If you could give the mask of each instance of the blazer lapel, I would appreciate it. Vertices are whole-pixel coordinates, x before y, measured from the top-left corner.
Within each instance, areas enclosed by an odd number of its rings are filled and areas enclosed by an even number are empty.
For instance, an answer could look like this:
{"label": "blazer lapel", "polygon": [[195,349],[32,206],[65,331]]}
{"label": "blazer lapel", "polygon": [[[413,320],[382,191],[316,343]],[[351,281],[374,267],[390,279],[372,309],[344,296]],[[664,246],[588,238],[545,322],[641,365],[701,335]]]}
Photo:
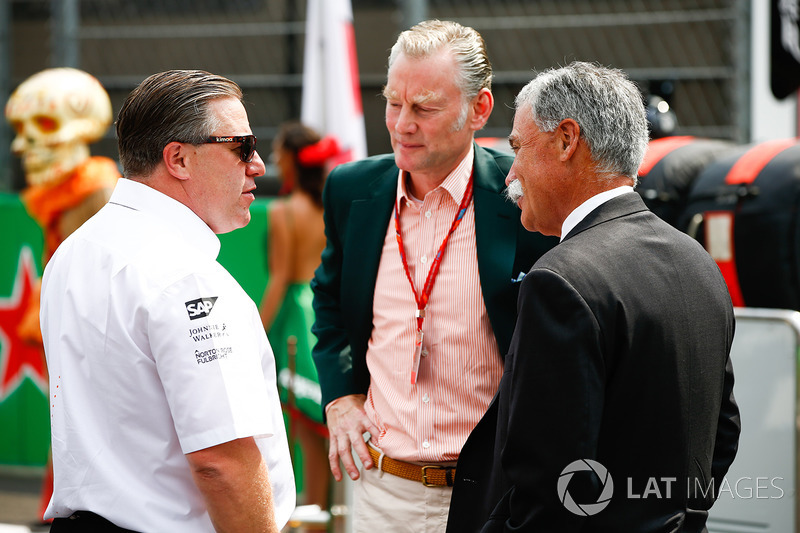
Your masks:
{"label": "blazer lapel", "polygon": [[[476,146],[475,151],[475,190],[474,194],[475,210],[476,244],[480,280],[485,303],[493,329],[499,341],[505,338],[504,332],[507,326],[503,310],[508,307],[507,294],[513,272],[516,250],[518,209],[502,197],[502,190],[505,174],[497,165],[492,157],[482,149]],[[501,349],[504,343],[500,342]]]}
{"label": "blazer lapel", "polygon": [[499,293],[511,280],[516,250],[516,221],[517,213],[513,212],[514,207],[503,199],[500,193],[483,189],[475,189],[475,210],[476,244],[480,277],[487,309],[491,311],[490,306],[493,300],[492,295]]}
{"label": "blazer lapel", "polygon": [[371,194],[366,198],[353,201],[349,216],[346,239],[349,244],[342,265],[342,305],[344,313],[353,324],[359,325],[356,333],[365,348],[371,332],[374,288],[386,231],[392,212],[396,195],[397,178],[399,170],[393,165],[391,169],[378,176],[369,186]]}

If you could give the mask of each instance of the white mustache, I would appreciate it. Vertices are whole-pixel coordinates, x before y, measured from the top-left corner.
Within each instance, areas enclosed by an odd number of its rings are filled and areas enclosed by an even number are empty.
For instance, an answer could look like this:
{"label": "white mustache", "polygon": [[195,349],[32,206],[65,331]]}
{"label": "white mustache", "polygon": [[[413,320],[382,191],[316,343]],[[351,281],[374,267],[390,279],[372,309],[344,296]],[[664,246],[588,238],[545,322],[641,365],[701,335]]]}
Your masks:
{"label": "white mustache", "polygon": [[522,198],[524,194],[521,183],[518,179],[514,179],[503,192],[504,197],[509,201],[515,204]]}

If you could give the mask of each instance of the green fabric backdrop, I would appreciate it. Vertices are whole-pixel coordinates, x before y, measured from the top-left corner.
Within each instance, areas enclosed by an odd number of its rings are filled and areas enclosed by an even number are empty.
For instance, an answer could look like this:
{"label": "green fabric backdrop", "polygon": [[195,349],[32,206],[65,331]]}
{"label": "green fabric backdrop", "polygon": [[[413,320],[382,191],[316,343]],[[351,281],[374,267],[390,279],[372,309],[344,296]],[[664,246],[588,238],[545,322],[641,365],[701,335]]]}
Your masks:
{"label": "green fabric backdrop", "polygon": [[[15,331],[21,310],[25,307],[31,282],[41,276],[43,236],[40,227],[28,216],[17,194],[0,193],[0,247],[0,465],[41,467],[45,464],[49,445],[49,413],[47,399],[47,386],[40,354],[19,342]],[[232,274],[256,303],[260,302],[267,280],[266,236],[267,228],[266,210],[270,199],[257,199],[251,207],[252,221],[247,227],[219,236],[222,244],[219,260]]]}

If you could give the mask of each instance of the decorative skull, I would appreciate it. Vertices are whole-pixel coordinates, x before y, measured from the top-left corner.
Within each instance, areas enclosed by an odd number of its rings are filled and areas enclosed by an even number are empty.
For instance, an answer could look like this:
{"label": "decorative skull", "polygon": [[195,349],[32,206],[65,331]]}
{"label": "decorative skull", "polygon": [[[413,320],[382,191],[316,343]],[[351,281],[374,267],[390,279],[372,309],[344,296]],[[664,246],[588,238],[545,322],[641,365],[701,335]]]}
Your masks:
{"label": "decorative skull", "polygon": [[5,116],[17,133],[10,147],[14,154],[22,158],[28,186],[52,185],[69,176],[72,171],[89,157],[88,145],[100,139],[111,123],[112,109],[108,94],[96,78],[83,71],[70,68],[54,68],[41,71],[26,79],[12,94],[5,107]]}

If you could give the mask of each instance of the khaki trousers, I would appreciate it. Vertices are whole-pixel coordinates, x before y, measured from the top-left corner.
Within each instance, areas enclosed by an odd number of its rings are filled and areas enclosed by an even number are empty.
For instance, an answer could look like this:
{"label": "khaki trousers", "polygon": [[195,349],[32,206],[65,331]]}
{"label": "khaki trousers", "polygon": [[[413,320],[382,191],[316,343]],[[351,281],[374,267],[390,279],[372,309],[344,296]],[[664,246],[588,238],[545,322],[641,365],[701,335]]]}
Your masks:
{"label": "khaki trousers", "polygon": [[407,480],[378,470],[377,465],[369,471],[361,467],[359,479],[354,482],[353,491],[353,533],[444,533],[447,521],[452,488],[445,486],[427,487],[419,482]]}

